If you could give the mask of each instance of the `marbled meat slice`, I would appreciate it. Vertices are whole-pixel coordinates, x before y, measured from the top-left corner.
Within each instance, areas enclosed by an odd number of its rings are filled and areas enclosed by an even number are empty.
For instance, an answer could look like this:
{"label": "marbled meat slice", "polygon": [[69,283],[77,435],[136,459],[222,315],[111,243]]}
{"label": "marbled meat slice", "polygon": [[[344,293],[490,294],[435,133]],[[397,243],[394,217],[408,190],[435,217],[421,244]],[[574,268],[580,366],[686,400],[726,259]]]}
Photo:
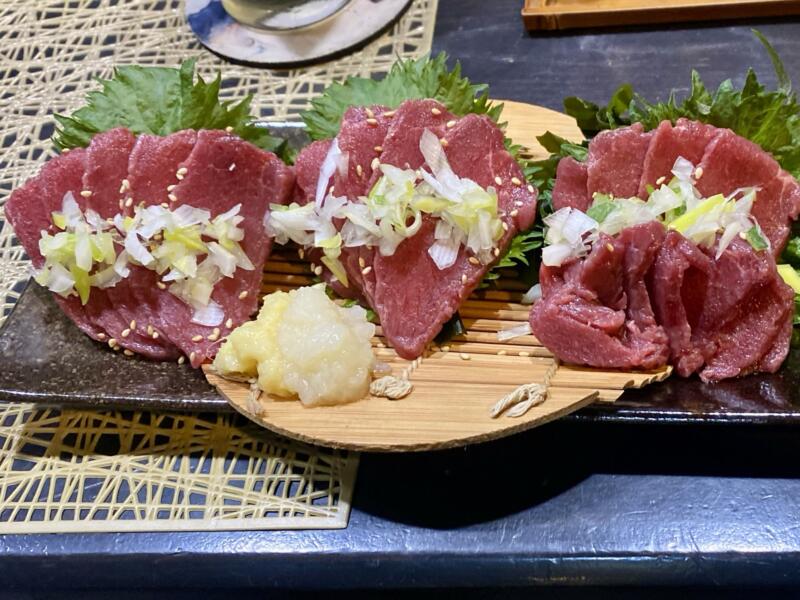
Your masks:
{"label": "marbled meat slice", "polygon": [[775,159],[756,144],[727,130],[722,131],[709,145],[698,167],[702,169],[702,175],[696,185],[699,191],[706,196],[714,194],[730,194],[739,188],[755,186],[759,188],[752,211],[763,231],[770,240],[774,256],[779,256],[785,245],[790,232],[791,222],[800,214],[800,183],[782,169]]}
{"label": "marbled meat slice", "polygon": [[578,161],[571,157],[565,157],[558,162],[555,181],[552,192],[552,203],[555,211],[566,207],[574,208],[586,213],[592,202],[592,198],[588,191],[588,171],[586,163]]}
{"label": "marbled meat slice", "polygon": [[[137,138],[127,129],[118,128],[94,136],[87,150],[86,168],[83,178],[83,189],[92,193],[85,199],[87,208],[94,210],[104,218],[110,218],[123,211],[130,212],[131,208],[125,205],[130,195],[128,176],[129,158]],[[108,335],[109,339],[117,340],[115,345],[156,360],[166,360],[179,357],[178,350],[166,340],[153,338],[146,333],[137,304],[134,300],[134,290],[128,277],[111,287],[103,289],[92,288],[89,301],[85,307],[87,313]],[[103,302],[93,297],[102,294],[106,295],[109,302]],[[123,248],[117,247],[118,253]]]}
{"label": "marbled meat slice", "polygon": [[559,358],[570,363],[607,368],[655,368],[665,365],[669,356],[668,339],[662,327],[656,323],[648,294],[643,281],[664,238],[663,226],[655,222],[629,228],[618,237],[602,236],[585,259],[572,261],[561,267],[541,266],[540,279],[543,295],[531,311],[530,322],[534,335]]}
{"label": "marbled meat slice", "polygon": [[[221,131],[200,130],[190,155],[177,166],[186,170],[181,179],[175,177],[172,193],[176,198],[170,205],[174,209],[184,204],[207,209],[215,216],[241,204],[240,215],[246,219],[240,225],[246,231],[241,246],[256,268],[250,271],[238,269],[233,278],[225,278],[216,284],[211,297],[224,311],[223,323],[217,329],[192,322],[194,310],[167,290],[159,290],[152,325],[155,330],[163,332],[190,359],[192,366],[198,366],[215,355],[222,337],[249,318],[257,308],[263,267],[271,247],[271,239],[264,234],[263,224],[270,203],[285,204],[289,199],[294,181],[294,173],[273,154],[266,152],[235,136]],[[169,165],[171,175],[178,174]]]}
{"label": "marbled meat slice", "polygon": [[653,133],[649,132],[645,133],[641,124],[637,123],[628,127],[600,132],[592,140],[589,146],[587,161],[587,181],[588,193],[590,197],[596,192],[611,194],[617,197],[631,197],[637,195],[646,157]]}

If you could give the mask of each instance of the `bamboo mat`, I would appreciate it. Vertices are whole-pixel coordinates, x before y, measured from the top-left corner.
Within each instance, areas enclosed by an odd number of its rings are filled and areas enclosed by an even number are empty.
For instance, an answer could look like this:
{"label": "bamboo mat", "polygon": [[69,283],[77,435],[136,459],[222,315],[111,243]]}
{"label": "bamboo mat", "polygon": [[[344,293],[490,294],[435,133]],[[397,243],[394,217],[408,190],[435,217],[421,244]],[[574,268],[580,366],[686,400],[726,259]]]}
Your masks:
{"label": "bamboo mat", "polygon": [[[320,449],[280,439],[232,415],[212,416],[54,410],[0,403],[0,533],[246,529],[324,528],[346,526],[358,455]],[[10,191],[34,174],[53,150],[49,139],[53,131],[52,112],[65,112],[80,106],[95,77],[110,75],[113,66],[123,64],[162,64],[174,66],[187,57],[198,57],[198,69],[205,77],[223,71],[223,97],[232,98],[254,93],[254,107],[264,120],[294,118],[329,82],[351,75],[369,76],[386,72],[397,58],[419,57],[430,50],[437,0],[416,0],[392,29],[357,52],[334,61],[292,70],[270,71],[230,65],[202,48],[183,20],[182,3],[176,0],[98,0],[94,3],[71,0],[17,0],[0,4],[0,111],[2,115],[0,159],[0,324],[8,314],[29,275],[29,263],[1,212]]]}

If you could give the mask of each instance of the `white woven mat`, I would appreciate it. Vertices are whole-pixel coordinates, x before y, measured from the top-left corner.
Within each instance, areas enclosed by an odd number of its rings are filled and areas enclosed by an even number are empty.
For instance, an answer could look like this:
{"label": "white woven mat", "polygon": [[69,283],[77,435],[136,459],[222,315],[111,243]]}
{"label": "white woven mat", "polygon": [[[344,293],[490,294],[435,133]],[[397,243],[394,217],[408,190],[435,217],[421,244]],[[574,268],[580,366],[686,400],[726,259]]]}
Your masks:
{"label": "white woven mat", "polygon": [[[0,405],[0,533],[241,529],[330,528],[346,526],[358,455],[316,449],[271,436],[233,415],[197,416],[39,409],[32,405]],[[254,105],[261,117],[275,121],[294,117],[325,86],[348,75],[367,76],[386,72],[397,57],[417,57],[429,51],[438,0],[416,0],[391,31],[348,57],[300,69],[273,71],[230,65],[201,47],[183,20],[181,3],[174,0],[100,0],[93,2],[70,0],[16,0],[0,4],[0,281],[0,325],[14,305],[30,267],[1,211],[9,192],[30,177],[51,153],[52,114],[77,108],[97,76],[108,76],[114,64],[177,64],[186,57],[198,56],[198,69],[204,76],[223,71],[223,95],[230,98],[254,93]]]}

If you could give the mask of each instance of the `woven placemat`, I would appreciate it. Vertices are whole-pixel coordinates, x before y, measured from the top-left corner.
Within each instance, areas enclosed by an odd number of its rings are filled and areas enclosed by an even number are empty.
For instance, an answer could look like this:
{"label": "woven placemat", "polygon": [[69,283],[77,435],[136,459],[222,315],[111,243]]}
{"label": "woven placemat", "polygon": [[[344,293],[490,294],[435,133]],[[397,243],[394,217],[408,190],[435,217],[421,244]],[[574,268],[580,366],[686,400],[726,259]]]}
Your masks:
{"label": "woven placemat", "polygon": [[[358,455],[313,448],[273,436],[232,415],[164,415],[152,413],[69,411],[0,403],[0,533],[241,529],[329,528],[346,526]],[[417,57],[429,51],[438,0],[416,0],[392,29],[360,50],[338,60],[297,69],[274,71],[231,65],[202,48],[184,21],[181,2],[160,0],[96,0],[92,2],[19,0],[0,5],[0,231],[0,325],[7,316],[29,274],[29,263],[3,216],[2,206],[12,189],[26,181],[52,153],[53,112],[67,112],[79,106],[97,76],[109,76],[115,64],[161,64],[175,66],[188,57],[197,56],[199,72],[208,77],[223,72],[223,97],[232,98],[254,93],[254,108],[264,120],[292,120],[328,83],[352,75],[368,76],[386,72],[398,57]]]}

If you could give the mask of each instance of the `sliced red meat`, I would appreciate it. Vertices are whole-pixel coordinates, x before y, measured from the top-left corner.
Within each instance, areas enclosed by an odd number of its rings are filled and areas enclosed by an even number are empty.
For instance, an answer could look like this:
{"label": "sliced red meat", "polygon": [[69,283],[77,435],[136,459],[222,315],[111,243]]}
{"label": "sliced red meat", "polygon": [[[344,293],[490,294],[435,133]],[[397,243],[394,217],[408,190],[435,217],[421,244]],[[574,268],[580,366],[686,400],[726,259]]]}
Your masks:
{"label": "sliced red meat", "polygon": [[[199,131],[191,153],[178,167],[187,169],[182,180],[174,178],[172,193],[178,199],[170,204],[173,209],[185,204],[210,210],[214,216],[225,212],[237,204],[242,206],[239,214],[245,218],[241,225],[245,231],[242,247],[256,268],[250,271],[238,269],[233,278],[225,278],[216,284],[212,297],[223,309],[225,316],[216,336],[213,328],[192,322],[194,310],[167,290],[159,290],[150,323],[155,330],[163,333],[189,358],[194,367],[215,355],[222,337],[249,318],[257,308],[263,266],[271,246],[271,239],[264,234],[263,223],[270,203],[282,204],[288,201],[294,181],[293,172],[274,155],[263,151],[233,135],[220,131]],[[189,140],[185,138],[179,143],[157,154],[162,157],[178,157]],[[176,174],[172,164],[165,165],[168,173]]]}
{"label": "sliced red meat", "polygon": [[587,161],[587,185],[590,198],[596,192],[613,195],[617,197],[632,197],[638,193],[646,156],[653,135],[652,131],[645,133],[641,124],[637,123],[629,127],[604,131],[593,138],[589,146]]}
{"label": "sliced red meat", "polygon": [[395,113],[382,106],[374,106],[370,108],[358,107],[351,107],[345,113],[337,139],[340,151],[348,154],[348,171],[345,177],[337,172],[334,177],[335,194],[355,200],[360,195],[364,195],[369,191],[368,184],[371,178],[373,160],[381,157],[383,140],[386,136]]}
{"label": "sliced red meat", "polygon": [[713,350],[699,376],[706,381],[716,381],[753,372],[762,366],[773,371],[782,364],[792,331],[785,326],[791,322],[794,306],[794,293],[782,280],[777,272],[774,260],[769,253],[756,251],[745,241],[738,239],[733,241],[719,259],[715,260],[715,268],[709,281],[704,304],[695,336],[707,339]]}
{"label": "sliced red meat", "polygon": [[[84,200],[80,193],[83,189],[82,181],[86,163],[86,151],[82,149],[75,149],[52,159],[47,162],[38,174],[12,193],[5,206],[5,214],[14,229],[17,237],[36,268],[41,268],[44,262],[38,246],[42,230],[54,235],[58,231],[53,224],[51,216],[53,212],[61,211],[64,197],[68,192],[72,193],[79,206]],[[77,296],[64,297],[54,294],[55,299],[62,309],[84,333],[96,340],[103,341],[108,339],[106,333],[87,312]],[[97,310],[105,310],[111,307],[106,295],[101,292],[92,296]]]}
{"label": "sliced red meat", "polygon": [[586,212],[591,204],[592,199],[588,191],[588,172],[586,163],[580,162],[570,157],[565,157],[559,161],[556,173],[556,177],[552,193],[552,203],[555,211],[565,207],[571,207]]}
{"label": "sliced red meat", "polygon": [[702,170],[702,176],[696,184],[699,191],[706,196],[721,193],[727,195],[739,188],[756,186],[760,188],[753,206],[752,213],[771,242],[775,256],[779,256],[785,245],[790,232],[791,221],[797,217],[800,210],[800,184],[784,171],[774,159],[756,144],[727,130],[722,131],[708,146],[699,166]]}
{"label": "sliced red meat", "polygon": [[686,377],[698,370],[712,351],[708,341],[693,336],[693,331],[698,327],[702,310],[706,300],[706,290],[714,267],[713,261],[694,244],[675,231],[669,231],[648,276],[650,296],[657,320],[664,328],[669,338],[671,361],[680,375]]}
{"label": "sliced red meat", "polygon": [[603,235],[584,260],[575,260],[562,267],[541,266],[540,279],[543,295],[531,311],[530,322],[534,335],[560,359],[571,363],[607,368],[656,368],[665,365],[669,354],[667,334],[656,322],[644,282],[645,275],[650,268],[664,237],[663,226],[654,222],[629,228],[616,238]]}
{"label": "sliced red meat", "polygon": [[[123,211],[131,213],[131,207],[125,205],[126,199],[132,197],[127,181],[129,157],[137,139],[128,129],[118,128],[94,136],[87,150],[86,167],[83,178],[83,189],[92,193],[85,199],[86,208],[90,208],[105,218],[110,218]],[[134,291],[128,279],[123,279],[114,286],[102,290],[92,289],[90,302],[84,307],[87,314],[95,323],[107,333],[109,339],[114,339],[120,347],[157,360],[177,359],[178,349],[165,340],[151,339],[140,324],[140,316],[133,301]],[[107,303],[94,296],[107,295]],[[136,327],[130,328],[132,322]]]}
{"label": "sliced red meat", "polygon": [[655,186],[662,176],[668,182],[672,177],[671,171],[676,160],[681,157],[696,165],[700,164],[708,144],[720,134],[721,130],[715,127],[700,122],[683,119],[679,119],[674,127],[670,121],[662,121],[653,132],[653,137],[643,164],[643,169],[638,190],[639,197],[644,198],[648,197],[647,186],[651,185]]}
{"label": "sliced red meat", "polygon": [[[359,163],[362,173],[370,176],[346,181],[336,179],[335,194],[346,192],[352,201],[366,194],[379,177],[365,162],[373,159],[376,145],[380,147],[380,162],[403,168],[423,168],[424,159],[419,149],[419,139],[426,128],[444,140],[445,153],[455,173],[473,180],[484,188],[491,186],[497,190],[499,207],[508,229],[498,244],[499,251],[503,250],[517,232],[529,228],[535,218],[536,194],[524,184],[524,175],[519,166],[505,149],[501,130],[488,118],[472,114],[458,119],[436,100],[407,101],[394,111],[372,109],[377,123],[365,126],[367,116],[363,110],[348,111],[338,138],[340,149],[349,153],[350,177]],[[352,297],[363,297],[378,314],[384,334],[400,356],[411,359],[416,358],[482,279],[489,266],[470,263],[468,252],[462,247],[454,266],[440,271],[426,252],[434,242],[435,219],[426,216],[418,233],[400,244],[393,256],[383,256],[376,249],[363,247],[343,249],[340,259],[347,271],[350,288],[343,290],[336,284],[336,290]],[[302,190],[295,198],[313,199],[320,166],[325,154],[320,146],[313,145],[299,154],[296,164],[298,185]],[[376,144],[376,132],[388,122],[384,139]]]}

